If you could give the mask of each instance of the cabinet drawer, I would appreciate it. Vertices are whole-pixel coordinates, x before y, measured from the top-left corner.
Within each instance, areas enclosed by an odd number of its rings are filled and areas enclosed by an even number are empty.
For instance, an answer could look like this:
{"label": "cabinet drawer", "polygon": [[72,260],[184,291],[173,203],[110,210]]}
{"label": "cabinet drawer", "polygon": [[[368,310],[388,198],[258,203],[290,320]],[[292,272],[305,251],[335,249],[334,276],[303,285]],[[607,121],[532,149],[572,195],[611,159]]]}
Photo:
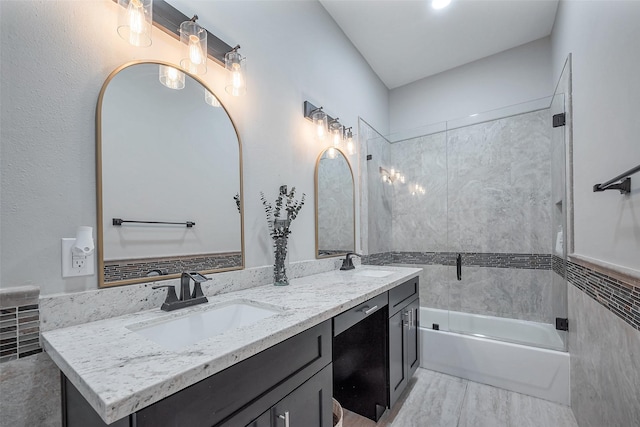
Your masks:
{"label": "cabinet drawer", "polygon": [[389,291],[389,317],[393,316],[396,313],[419,295],[419,278],[415,277],[402,284],[399,285]]}
{"label": "cabinet drawer", "polygon": [[335,337],[360,321],[379,310],[388,304],[388,300],[387,293],[385,292],[347,311],[340,314],[333,319],[333,336]]}
{"label": "cabinet drawer", "polygon": [[152,405],[137,412],[137,427],[152,426],[188,426],[192,427],[216,425],[249,403],[263,395],[271,389],[292,377],[308,378],[331,362],[332,353],[331,322],[328,320],[259,353]]}

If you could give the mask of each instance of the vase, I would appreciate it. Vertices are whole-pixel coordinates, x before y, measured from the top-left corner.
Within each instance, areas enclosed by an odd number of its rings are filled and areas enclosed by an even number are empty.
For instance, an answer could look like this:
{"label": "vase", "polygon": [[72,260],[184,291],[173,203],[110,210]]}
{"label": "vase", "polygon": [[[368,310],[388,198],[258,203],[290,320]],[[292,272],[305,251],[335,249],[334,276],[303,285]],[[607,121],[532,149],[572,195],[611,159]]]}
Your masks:
{"label": "vase", "polygon": [[274,228],[278,231],[279,236],[275,237],[274,242],[275,257],[274,268],[274,285],[279,286],[285,286],[289,284],[287,276],[287,255],[288,233],[288,228],[290,224],[290,220],[274,220]]}

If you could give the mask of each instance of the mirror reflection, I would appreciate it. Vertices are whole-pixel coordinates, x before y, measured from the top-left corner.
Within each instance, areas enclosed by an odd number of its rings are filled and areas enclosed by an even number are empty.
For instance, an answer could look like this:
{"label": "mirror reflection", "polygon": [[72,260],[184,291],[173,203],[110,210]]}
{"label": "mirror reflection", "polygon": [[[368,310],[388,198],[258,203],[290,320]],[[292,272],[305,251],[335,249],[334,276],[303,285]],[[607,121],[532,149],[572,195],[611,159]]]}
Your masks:
{"label": "mirror reflection", "polygon": [[355,251],[355,213],[354,180],[351,167],[344,153],[338,149],[331,147],[321,153],[317,161],[315,179],[316,189],[316,257],[321,258],[342,255],[346,253]]}
{"label": "mirror reflection", "polygon": [[167,84],[167,64],[151,63],[135,63],[115,71],[105,82],[98,107],[98,177],[100,268],[100,286],[140,282],[175,277],[183,271],[215,272],[243,268],[241,164],[240,144],[234,124],[224,108],[210,90],[198,79],[173,68],[172,77],[182,84]]}

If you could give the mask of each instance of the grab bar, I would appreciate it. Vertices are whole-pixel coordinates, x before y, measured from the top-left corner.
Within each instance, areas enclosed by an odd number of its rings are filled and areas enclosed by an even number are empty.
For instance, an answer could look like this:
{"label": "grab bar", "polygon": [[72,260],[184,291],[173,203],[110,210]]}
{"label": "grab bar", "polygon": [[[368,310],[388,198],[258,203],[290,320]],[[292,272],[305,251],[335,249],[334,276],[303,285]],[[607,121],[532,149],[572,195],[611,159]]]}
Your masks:
{"label": "grab bar", "polygon": [[461,254],[458,254],[456,259],[457,275],[457,280],[460,281],[462,280],[462,261]]}
{"label": "grab bar", "polygon": [[595,184],[593,187],[593,192],[599,192],[612,189],[616,189],[620,191],[621,194],[625,194],[630,193],[631,189],[631,180],[630,176],[640,171],[640,164],[626,172],[604,183],[600,184]]}

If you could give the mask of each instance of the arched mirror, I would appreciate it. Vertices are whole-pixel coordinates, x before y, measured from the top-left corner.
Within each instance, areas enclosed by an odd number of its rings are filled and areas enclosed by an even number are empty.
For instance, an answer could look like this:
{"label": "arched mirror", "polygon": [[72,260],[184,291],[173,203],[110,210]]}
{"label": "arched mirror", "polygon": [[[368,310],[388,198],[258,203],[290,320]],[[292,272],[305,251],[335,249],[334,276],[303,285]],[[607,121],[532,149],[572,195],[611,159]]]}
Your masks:
{"label": "arched mirror", "polygon": [[243,268],[242,158],[240,141],[234,124],[226,110],[201,80],[164,63],[143,62],[127,64],[115,70],[107,79],[100,94],[97,111],[97,172],[99,279],[100,287],[174,278],[184,271],[209,273]]}
{"label": "arched mirror", "polygon": [[338,149],[332,147],[323,151],[318,158],[316,163],[315,180],[316,232],[316,258],[323,258],[342,255],[346,253],[355,251],[355,208],[354,181],[352,169],[344,153]]}

